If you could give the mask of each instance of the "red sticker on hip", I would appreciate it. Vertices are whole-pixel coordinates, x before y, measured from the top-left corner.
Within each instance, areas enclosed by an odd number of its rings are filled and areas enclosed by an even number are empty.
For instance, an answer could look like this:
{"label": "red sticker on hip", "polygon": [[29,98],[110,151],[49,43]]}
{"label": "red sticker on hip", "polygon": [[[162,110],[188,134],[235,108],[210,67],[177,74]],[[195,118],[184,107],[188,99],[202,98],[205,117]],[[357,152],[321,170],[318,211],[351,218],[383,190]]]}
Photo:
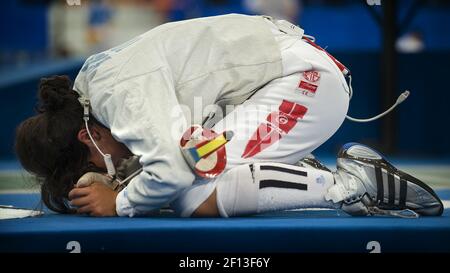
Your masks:
{"label": "red sticker on hip", "polygon": [[318,82],[319,81],[321,76],[319,71],[307,71],[303,73],[303,77],[308,81],[312,83]]}
{"label": "red sticker on hip", "polygon": [[314,96],[318,88],[319,82],[320,84],[320,79],[321,77],[320,72],[316,71],[307,71],[302,74],[302,77],[298,86],[299,91],[304,95],[312,97],[313,96]]}
{"label": "red sticker on hip", "polygon": [[246,158],[252,157],[256,155],[279,140],[291,130],[297,123],[298,119],[302,119],[308,110],[305,106],[284,100],[279,107],[279,111],[272,112],[267,116],[266,121],[260,124],[247,144],[245,149],[241,157]]}
{"label": "red sticker on hip", "polygon": [[192,149],[198,148],[197,146],[207,142],[215,138],[220,135],[210,129],[197,125],[193,125],[185,131],[180,141],[180,145],[182,153],[188,164],[198,176],[206,178],[213,178],[222,173],[225,168],[227,160],[226,159],[226,149],[224,145],[219,148],[210,154],[208,154],[201,158],[194,158],[196,153],[192,153]]}

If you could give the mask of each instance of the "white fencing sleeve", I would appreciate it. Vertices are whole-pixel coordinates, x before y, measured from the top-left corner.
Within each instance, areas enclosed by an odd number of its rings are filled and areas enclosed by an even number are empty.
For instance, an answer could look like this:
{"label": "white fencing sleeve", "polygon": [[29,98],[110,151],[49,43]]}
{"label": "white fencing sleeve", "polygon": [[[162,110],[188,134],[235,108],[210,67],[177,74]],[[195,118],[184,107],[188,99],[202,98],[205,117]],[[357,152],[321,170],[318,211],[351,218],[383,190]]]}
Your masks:
{"label": "white fencing sleeve", "polygon": [[119,195],[116,204],[118,214],[130,216],[147,213],[160,208],[175,199],[181,190],[191,185],[195,177],[183,158],[178,146],[178,141],[184,128],[180,128],[180,135],[173,131],[172,125],[180,123],[180,119],[184,120],[184,116],[180,114],[173,116],[171,112],[178,104],[170,74],[163,69],[158,69],[149,73],[124,80],[112,87],[111,94],[105,96],[92,94],[91,100],[95,116],[99,118],[99,121],[110,127],[113,137],[127,146],[133,154],[140,156],[140,163],[143,167],[143,171],[130,182],[124,193]]}

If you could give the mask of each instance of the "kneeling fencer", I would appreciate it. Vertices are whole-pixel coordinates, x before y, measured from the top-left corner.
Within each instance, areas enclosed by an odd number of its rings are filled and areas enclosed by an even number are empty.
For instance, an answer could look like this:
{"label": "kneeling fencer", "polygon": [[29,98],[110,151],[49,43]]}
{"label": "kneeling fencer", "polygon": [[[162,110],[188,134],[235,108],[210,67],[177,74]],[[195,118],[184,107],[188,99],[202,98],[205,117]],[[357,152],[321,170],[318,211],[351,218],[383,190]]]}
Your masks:
{"label": "kneeling fencer", "polygon": [[[299,208],[325,208],[340,209],[353,216],[376,215],[393,215],[403,217],[434,216],[443,214],[443,205],[431,188],[417,179],[395,168],[383,155],[371,148],[357,143],[345,144],[338,153],[336,171],[331,171],[310,154],[333,135],[345,120],[352,92],[350,70],[316,44],[313,38],[304,34],[302,29],[288,22],[267,17],[231,14],[165,24],[149,31],[124,44],[87,58],[72,87],[68,77],[58,76],[42,79],[39,92],[40,102],[37,115],[22,122],[17,130],[16,150],[23,167],[35,176],[41,184],[42,199],[50,209],[64,213],[84,213],[96,216],[127,216],[150,215],[168,207],[183,217],[228,217]],[[409,96],[406,91],[399,98],[391,110]]]}

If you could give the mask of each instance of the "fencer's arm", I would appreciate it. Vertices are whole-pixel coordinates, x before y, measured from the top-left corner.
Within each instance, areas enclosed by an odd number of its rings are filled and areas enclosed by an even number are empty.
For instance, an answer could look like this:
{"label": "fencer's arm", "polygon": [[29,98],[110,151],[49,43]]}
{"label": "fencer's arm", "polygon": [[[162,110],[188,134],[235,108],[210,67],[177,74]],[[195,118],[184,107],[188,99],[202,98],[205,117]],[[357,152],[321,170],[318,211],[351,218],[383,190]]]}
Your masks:
{"label": "fencer's arm", "polygon": [[[133,78],[114,86],[113,94],[106,101],[98,102],[98,109],[102,109],[99,114],[110,127],[113,137],[127,146],[133,154],[140,156],[140,163],[143,167],[143,171],[131,180],[129,184],[118,196],[116,200],[116,211],[119,216],[131,216],[145,214],[157,210],[175,199],[181,190],[191,185],[195,177],[182,155],[177,143],[172,135],[172,126],[179,121],[180,116],[173,116],[170,111],[178,104],[172,85],[163,71],[156,72]],[[97,105],[93,105],[94,110]]]}

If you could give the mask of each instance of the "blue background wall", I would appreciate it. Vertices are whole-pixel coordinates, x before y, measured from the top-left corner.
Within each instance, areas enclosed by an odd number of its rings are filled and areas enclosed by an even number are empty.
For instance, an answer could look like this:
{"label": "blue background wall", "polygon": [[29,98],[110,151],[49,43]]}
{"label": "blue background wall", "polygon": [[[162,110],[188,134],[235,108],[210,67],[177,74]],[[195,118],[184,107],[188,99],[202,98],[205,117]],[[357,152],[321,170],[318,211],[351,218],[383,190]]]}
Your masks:
{"label": "blue background wall", "polygon": [[[421,54],[399,55],[398,94],[407,89],[412,91],[411,97],[392,114],[397,117],[398,125],[396,129],[397,141],[397,155],[412,156],[443,157],[450,156],[449,126],[450,122],[450,89],[447,82],[450,76],[450,10],[430,7],[420,11],[410,25],[410,29],[420,29],[426,34],[425,39],[427,50]],[[3,119],[0,131],[0,159],[14,158],[13,149],[14,130],[18,123],[33,114],[39,77],[55,74],[69,74],[73,79],[82,63],[79,59],[58,60],[44,59],[14,67],[5,60],[10,52],[21,50],[29,52],[45,52],[48,47],[47,23],[46,19],[47,9],[45,5],[25,5],[17,0],[2,1],[2,9],[0,19],[0,53],[2,57],[0,68],[0,115]],[[331,7],[313,6],[305,7],[300,24],[308,33],[316,36],[320,45],[328,46],[328,50],[351,69],[354,77],[353,85],[355,93],[348,112],[354,117],[367,117],[377,114],[383,110],[380,106],[381,83],[380,74],[381,70],[380,31],[376,23],[363,5],[355,4],[342,7]],[[367,124],[357,124],[346,121],[336,135],[319,149],[318,153],[334,153],[344,143],[350,141],[360,141],[384,150],[380,145],[380,121]],[[195,0],[196,16],[204,16],[235,12],[247,12],[238,1],[230,1],[231,5],[211,6]],[[171,19],[184,19],[186,13],[174,12]],[[405,9],[402,5],[402,14]]]}
{"label": "blue background wall", "polygon": [[0,21],[0,73],[8,66],[12,65],[16,59],[14,56],[20,54],[28,59],[33,59],[42,58],[45,54],[47,50],[49,41],[47,27],[47,7],[41,4],[25,5],[23,1],[13,0],[1,0]]}
{"label": "blue background wall", "polygon": [[[399,55],[398,95],[404,90],[410,90],[411,94],[408,99],[389,115],[396,115],[398,127],[396,131],[397,139],[396,145],[397,149],[397,155],[410,156],[444,157],[450,155],[450,106],[450,89],[445,82],[450,76],[450,52],[423,52],[425,53]],[[379,73],[381,69],[380,54],[372,52],[360,52],[358,53],[334,53],[336,57],[349,66],[353,74],[353,80],[354,96],[350,104],[349,115],[356,117],[367,117],[375,115],[385,110],[380,107],[380,80]],[[336,151],[337,146],[349,141],[361,141],[376,147],[383,151],[383,147],[379,144],[381,135],[381,120],[363,124],[345,121],[341,128],[320,150],[321,152]]]}

